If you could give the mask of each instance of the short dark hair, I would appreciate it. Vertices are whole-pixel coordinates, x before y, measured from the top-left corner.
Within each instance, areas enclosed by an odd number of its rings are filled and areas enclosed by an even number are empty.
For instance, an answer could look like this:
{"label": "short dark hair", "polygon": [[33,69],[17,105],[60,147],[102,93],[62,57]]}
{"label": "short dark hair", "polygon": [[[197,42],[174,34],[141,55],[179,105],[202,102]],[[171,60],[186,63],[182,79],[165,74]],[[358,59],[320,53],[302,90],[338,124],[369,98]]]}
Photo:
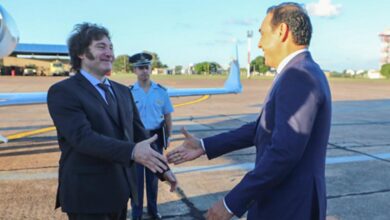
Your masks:
{"label": "short dark hair", "polygon": [[93,40],[101,40],[104,36],[110,39],[110,35],[107,29],[103,27],[96,24],[86,23],[82,23],[74,26],[74,28],[70,36],[67,41],[68,48],[70,57],[70,62],[73,70],[79,71],[81,67],[81,60],[78,56],[88,51],[89,46]]}
{"label": "short dark hair", "polygon": [[306,10],[300,4],[292,2],[287,2],[274,6],[267,9],[267,14],[271,13],[272,15],[271,25],[273,29],[274,28],[281,23],[285,23],[289,28],[292,34],[294,43],[298,45],[309,45],[311,40],[312,32],[312,27],[311,22]]}

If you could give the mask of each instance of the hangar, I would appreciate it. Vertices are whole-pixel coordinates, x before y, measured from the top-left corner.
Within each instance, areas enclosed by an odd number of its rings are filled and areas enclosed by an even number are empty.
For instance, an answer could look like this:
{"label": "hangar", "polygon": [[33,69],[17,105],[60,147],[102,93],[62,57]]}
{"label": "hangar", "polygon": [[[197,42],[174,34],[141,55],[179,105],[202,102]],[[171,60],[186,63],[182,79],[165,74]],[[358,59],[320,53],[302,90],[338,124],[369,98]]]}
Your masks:
{"label": "hangar", "polygon": [[69,61],[69,55],[67,45],[45,44],[19,43],[14,50],[9,56],[4,58],[0,60],[0,71],[1,75],[40,75],[44,76],[61,75],[68,75],[70,70]]}

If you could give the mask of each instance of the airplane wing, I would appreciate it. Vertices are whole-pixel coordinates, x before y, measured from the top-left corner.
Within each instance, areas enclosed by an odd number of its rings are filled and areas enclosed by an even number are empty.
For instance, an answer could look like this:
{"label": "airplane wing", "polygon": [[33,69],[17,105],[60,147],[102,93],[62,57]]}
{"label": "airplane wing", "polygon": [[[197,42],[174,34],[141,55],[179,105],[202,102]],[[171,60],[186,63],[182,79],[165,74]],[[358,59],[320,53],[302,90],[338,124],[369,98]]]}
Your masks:
{"label": "airplane wing", "polygon": [[29,92],[27,93],[0,93],[0,106],[22,105],[39,104],[47,103],[46,102],[47,96],[47,92]]}
{"label": "airplane wing", "polygon": [[[169,88],[167,90],[169,96],[172,97],[189,96],[212,95],[224,94],[239,93],[242,91],[242,86],[240,80],[240,72],[239,65],[237,60],[233,60],[231,63],[230,70],[228,78],[225,82],[224,86],[220,88],[185,88],[181,89]],[[0,93],[0,106],[23,105],[38,104],[42,104],[46,103],[47,96],[47,92],[29,92],[27,93]]]}

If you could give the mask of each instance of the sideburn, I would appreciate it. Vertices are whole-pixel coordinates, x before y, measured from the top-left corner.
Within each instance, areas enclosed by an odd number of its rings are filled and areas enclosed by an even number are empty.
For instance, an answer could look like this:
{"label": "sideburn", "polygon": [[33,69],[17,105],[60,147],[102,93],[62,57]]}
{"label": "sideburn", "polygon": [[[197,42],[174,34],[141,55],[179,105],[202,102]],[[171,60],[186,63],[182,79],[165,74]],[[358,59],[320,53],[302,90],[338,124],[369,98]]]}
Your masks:
{"label": "sideburn", "polygon": [[91,52],[90,52],[89,48],[86,48],[85,52],[85,56],[90,60],[92,61],[96,59],[95,58]]}

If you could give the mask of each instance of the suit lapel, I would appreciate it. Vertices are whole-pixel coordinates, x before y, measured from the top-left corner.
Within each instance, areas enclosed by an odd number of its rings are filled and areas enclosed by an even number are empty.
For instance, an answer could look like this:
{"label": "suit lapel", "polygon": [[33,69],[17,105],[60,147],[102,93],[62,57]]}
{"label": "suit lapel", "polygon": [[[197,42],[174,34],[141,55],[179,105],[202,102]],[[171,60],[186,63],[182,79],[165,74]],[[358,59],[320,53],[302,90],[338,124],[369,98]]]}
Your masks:
{"label": "suit lapel", "polygon": [[261,112],[263,111],[264,107],[269,100],[272,95],[274,91],[278,86],[280,78],[284,75],[287,70],[292,67],[298,62],[299,62],[303,59],[305,59],[310,58],[310,54],[308,51],[300,53],[291,60],[286,65],[281,72],[276,75],[271,87],[263,103],[263,107]]}
{"label": "suit lapel", "polygon": [[267,103],[271,98],[275,89],[279,86],[279,82],[280,78],[284,75],[287,70],[292,67],[298,62],[299,62],[303,59],[307,59],[311,57],[309,52],[308,51],[300,53],[291,60],[286,65],[280,73],[278,73],[274,80],[270,89],[263,103],[262,107],[257,124],[260,124],[263,129],[270,133],[272,131],[267,128],[266,115],[267,113],[265,108],[266,108]]}
{"label": "suit lapel", "polygon": [[75,76],[78,81],[81,85],[81,86],[87,90],[88,90],[89,94],[92,94],[105,109],[106,112],[117,125],[120,126],[119,122],[117,121],[109,109],[107,104],[105,101],[96,89],[81,73],[77,73]]}
{"label": "suit lapel", "polygon": [[311,59],[311,56],[309,51],[305,51],[305,52],[300,53],[297,55],[291,60],[286,65],[280,73],[278,77],[279,78],[290,68],[295,66],[297,63],[302,61],[303,60],[307,59]]}

